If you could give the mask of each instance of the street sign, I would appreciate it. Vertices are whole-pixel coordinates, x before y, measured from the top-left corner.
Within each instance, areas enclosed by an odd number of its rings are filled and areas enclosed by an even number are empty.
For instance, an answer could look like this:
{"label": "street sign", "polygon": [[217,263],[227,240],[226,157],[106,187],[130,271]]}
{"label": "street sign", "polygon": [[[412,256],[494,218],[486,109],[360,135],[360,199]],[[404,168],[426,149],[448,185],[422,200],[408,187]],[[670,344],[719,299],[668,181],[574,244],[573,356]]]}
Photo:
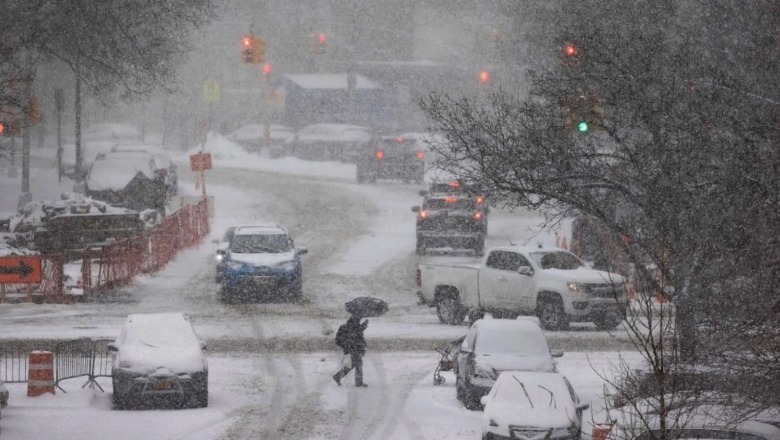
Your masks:
{"label": "street sign", "polygon": [[220,88],[219,83],[209,76],[206,79],[203,85],[203,101],[210,104],[219,102],[220,98]]}
{"label": "street sign", "polygon": [[197,153],[199,154],[190,155],[190,165],[192,171],[200,171],[212,169],[212,162],[210,153]]}
{"label": "street sign", "polygon": [[41,265],[41,256],[10,256],[8,257],[0,257],[0,283],[40,283],[42,278]]}

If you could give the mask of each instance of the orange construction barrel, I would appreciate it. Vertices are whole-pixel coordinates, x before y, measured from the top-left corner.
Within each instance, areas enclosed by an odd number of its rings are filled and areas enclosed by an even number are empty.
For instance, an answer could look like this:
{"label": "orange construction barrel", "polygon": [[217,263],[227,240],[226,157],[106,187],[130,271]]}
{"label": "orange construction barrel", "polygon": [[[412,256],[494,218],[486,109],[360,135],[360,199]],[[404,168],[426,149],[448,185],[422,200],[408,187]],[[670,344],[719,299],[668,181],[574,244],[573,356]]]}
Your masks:
{"label": "orange construction barrel", "polygon": [[28,397],[34,397],[49,392],[55,395],[55,385],[53,363],[53,353],[49,351],[34,351],[29,354],[28,373]]}

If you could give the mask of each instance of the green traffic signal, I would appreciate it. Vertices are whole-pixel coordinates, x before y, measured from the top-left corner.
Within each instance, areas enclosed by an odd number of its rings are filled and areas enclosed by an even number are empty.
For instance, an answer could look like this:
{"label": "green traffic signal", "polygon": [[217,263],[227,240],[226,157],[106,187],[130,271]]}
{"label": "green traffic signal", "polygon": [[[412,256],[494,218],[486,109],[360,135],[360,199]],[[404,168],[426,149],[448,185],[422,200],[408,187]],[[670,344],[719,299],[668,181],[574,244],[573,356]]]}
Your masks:
{"label": "green traffic signal", "polygon": [[582,121],[578,123],[577,128],[578,132],[583,133],[584,133],[588,132],[589,128],[588,124],[586,121]]}

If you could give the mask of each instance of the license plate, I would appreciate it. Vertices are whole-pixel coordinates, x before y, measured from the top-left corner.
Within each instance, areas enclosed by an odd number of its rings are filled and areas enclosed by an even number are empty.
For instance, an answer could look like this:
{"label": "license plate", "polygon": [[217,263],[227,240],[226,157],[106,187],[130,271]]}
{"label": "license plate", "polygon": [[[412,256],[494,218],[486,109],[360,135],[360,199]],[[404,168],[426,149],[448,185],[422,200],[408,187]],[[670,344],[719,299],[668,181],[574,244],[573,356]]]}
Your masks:
{"label": "license plate", "polygon": [[269,277],[260,276],[256,276],[252,278],[254,279],[255,284],[262,285],[269,285],[273,283],[273,279]]}
{"label": "license plate", "polygon": [[172,389],[172,383],[169,381],[160,381],[158,380],[155,384],[155,390],[162,391],[168,390]]}

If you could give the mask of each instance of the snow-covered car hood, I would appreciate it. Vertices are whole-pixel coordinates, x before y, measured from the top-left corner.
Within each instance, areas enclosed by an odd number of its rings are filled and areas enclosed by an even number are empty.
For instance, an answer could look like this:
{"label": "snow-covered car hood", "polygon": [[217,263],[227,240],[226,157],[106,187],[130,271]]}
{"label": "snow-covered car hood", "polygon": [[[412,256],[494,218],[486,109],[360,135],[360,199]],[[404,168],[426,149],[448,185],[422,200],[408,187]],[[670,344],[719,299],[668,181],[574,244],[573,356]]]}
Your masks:
{"label": "snow-covered car hood", "polygon": [[528,356],[512,353],[500,353],[496,354],[477,354],[474,361],[479,365],[489,367],[498,371],[514,370],[531,371],[540,371],[551,372],[555,371],[555,363],[551,356]]}
{"label": "snow-covered car hood", "polygon": [[564,429],[570,427],[576,419],[576,411],[574,407],[558,402],[558,408],[546,405],[547,402],[534,402],[534,407],[530,408],[526,406],[504,404],[492,401],[486,404],[484,414],[484,418],[493,420],[502,426],[512,425],[530,428],[548,429],[552,428],[557,429]]}
{"label": "snow-covered car hood", "polygon": [[208,370],[204,355],[198,346],[179,347],[166,345],[160,346],[137,344],[121,345],[114,368],[119,368],[145,374],[150,374],[154,372],[167,370],[174,374],[199,372]]}
{"label": "snow-covered car hood", "polygon": [[230,260],[254,266],[272,266],[296,259],[294,250],[289,252],[279,253],[255,253],[251,254],[245,253],[230,253]]}
{"label": "snow-covered car hood", "polygon": [[569,282],[576,282],[592,284],[604,284],[613,283],[618,284],[622,283],[626,280],[623,276],[613,273],[591,269],[586,267],[581,267],[573,270],[551,269],[543,269],[544,273],[548,274]]}

